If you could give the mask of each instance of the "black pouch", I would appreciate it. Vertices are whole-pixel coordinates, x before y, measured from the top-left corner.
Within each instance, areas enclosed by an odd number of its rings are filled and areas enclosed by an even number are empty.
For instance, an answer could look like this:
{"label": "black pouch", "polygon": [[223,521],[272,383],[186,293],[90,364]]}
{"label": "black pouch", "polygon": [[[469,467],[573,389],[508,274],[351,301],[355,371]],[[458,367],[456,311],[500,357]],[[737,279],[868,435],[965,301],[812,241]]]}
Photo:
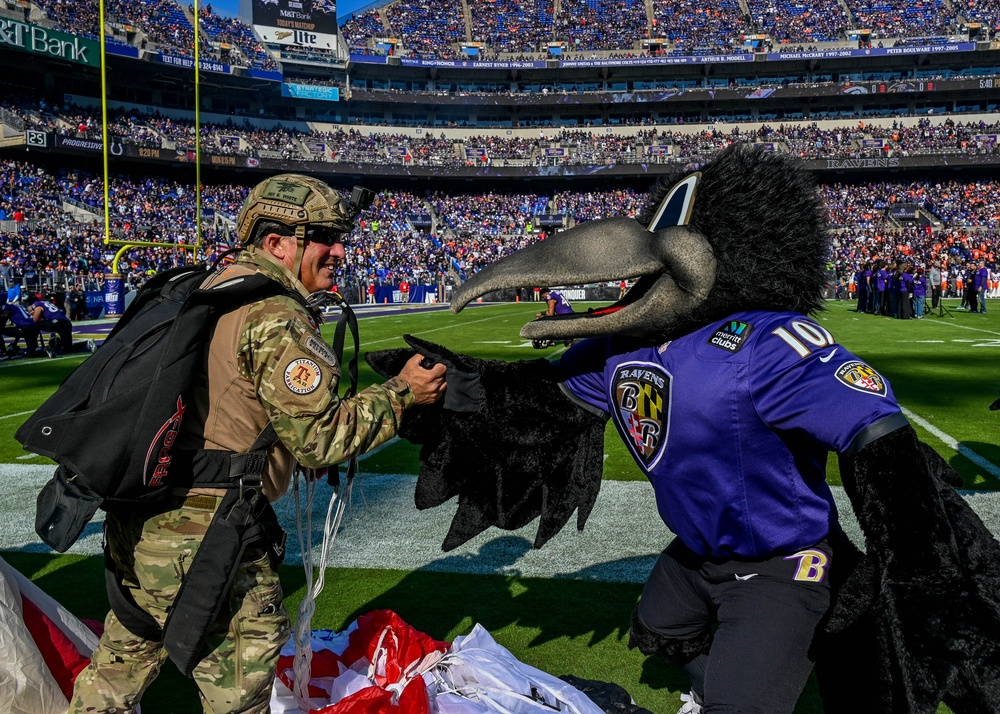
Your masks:
{"label": "black pouch", "polygon": [[35,530],[39,537],[54,550],[61,553],[66,551],[78,538],[101,504],[103,499],[78,481],[75,475],[64,466],[59,466],[52,477],[38,494],[36,505]]}
{"label": "black pouch", "polygon": [[229,491],[220,505],[202,541],[178,592],[164,628],[163,644],[170,658],[184,675],[190,677],[203,654],[202,649],[211,628],[224,608],[229,606],[228,594],[247,545],[259,541],[265,532],[258,520],[261,512],[269,507],[262,493],[253,489],[244,499],[235,488]]}

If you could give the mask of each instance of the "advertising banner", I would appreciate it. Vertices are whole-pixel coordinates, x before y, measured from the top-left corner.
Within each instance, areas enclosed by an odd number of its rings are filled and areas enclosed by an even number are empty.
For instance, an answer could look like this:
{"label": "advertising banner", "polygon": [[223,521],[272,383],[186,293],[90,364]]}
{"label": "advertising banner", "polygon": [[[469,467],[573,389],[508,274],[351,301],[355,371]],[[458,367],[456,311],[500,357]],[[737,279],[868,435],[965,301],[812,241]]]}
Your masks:
{"label": "advertising banner", "polygon": [[338,27],[336,15],[336,3],[331,0],[252,0],[252,24],[265,42],[336,51]]}
{"label": "advertising banner", "polygon": [[124,304],[122,288],[122,279],[120,274],[112,274],[107,277],[104,287],[104,297],[105,317],[120,317],[123,312]]}
{"label": "advertising banner", "polygon": [[327,86],[302,84],[287,82],[283,82],[281,91],[283,96],[288,97],[320,100],[327,101],[339,101],[339,88]]}
{"label": "advertising banner", "polygon": [[0,18],[0,45],[36,54],[95,67],[100,67],[100,51],[98,42],[52,29],[44,28],[11,19]]}
{"label": "advertising banner", "polygon": [[[167,54],[161,51],[157,56],[158,61],[164,64],[189,69],[194,69],[194,58],[189,56]],[[214,60],[199,59],[199,66],[201,70],[211,72],[222,74],[232,74],[232,68],[227,64]]]}

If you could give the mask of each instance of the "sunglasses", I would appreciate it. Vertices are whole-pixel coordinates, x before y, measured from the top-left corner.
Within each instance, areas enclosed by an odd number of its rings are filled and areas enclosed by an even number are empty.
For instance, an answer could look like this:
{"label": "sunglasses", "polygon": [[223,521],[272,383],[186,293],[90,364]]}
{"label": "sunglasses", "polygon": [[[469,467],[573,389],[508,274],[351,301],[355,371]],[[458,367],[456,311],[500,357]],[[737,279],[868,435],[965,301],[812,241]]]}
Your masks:
{"label": "sunglasses", "polygon": [[305,234],[305,239],[312,242],[320,243],[327,246],[331,246],[339,243],[343,243],[346,234],[342,232],[326,226],[314,226],[306,229]]}

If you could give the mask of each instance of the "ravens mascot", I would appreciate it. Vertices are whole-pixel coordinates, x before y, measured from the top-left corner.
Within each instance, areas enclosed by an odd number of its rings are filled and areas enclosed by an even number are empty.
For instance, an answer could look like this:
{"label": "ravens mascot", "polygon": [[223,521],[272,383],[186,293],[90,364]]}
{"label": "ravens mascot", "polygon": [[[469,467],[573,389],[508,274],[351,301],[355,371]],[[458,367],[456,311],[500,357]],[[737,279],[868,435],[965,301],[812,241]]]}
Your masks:
{"label": "ravens mascot", "polygon": [[[418,508],[434,507],[457,496],[459,506],[442,547],[451,550],[491,526],[515,530],[539,517],[535,546],[540,547],[576,515],[582,529],[600,490],[605,424],[610,419],[653,488],[660,516],[676,537],[659,557],[632,617],[630,645],[677,662],[693,682],[685,712],[791,712],[815,663],[826,712],[934,712],[942,700],[959,713],[1000,712],[1000,546],[954,488],[961,480],[939,455],[918,440],[883,376],[844,348],[809,314],[821,310],[830,239],[818,190],[793,159],[735,144],[694,170],[659,183],[643,216],[592,221],[555,235],[485,268],[455,292],[453,311],[488,292],[516,287],[635,279],[635,285],[614,305],[589,312],[543,317],[522,327],[523,338],[577,342],[556,362],[479,360],[408,336],[412,348],[368,354],[369,364],[388,377],[416,350],[449,366],[446,402],[408,411],[400,434],[421,445],[421,469],[415,495]],[[824,472],[830,451],[839,456],[844,485],[864,534],[864,554],[845,538]]]}

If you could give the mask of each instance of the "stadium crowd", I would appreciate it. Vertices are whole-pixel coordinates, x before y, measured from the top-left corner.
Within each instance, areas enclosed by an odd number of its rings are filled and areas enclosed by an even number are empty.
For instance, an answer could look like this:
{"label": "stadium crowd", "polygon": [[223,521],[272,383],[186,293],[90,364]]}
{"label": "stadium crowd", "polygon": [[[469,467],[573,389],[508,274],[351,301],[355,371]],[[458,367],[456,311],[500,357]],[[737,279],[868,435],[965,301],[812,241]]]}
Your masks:
{"label": "stadium crowd", "polygon": [[[980,22],[991,28],[997,26],[1000,12],[993,2],[950,5],[941,0],[912,3],[901,0],[849,0],[838,5],[815,0],[749,0],[746,14],[735,0],[713,3],[706,0],[646,3],[641,0],[562,0],[557,9],[553,0],[447,0],[431,4],[410,0],[398,0],[383,7],[358,12],[340,28],[347,45],[354,54],[380,53],[379,41],[389,37],[399,40],[389,51],[430,59],[465,59],[460,47],[478,41],[480,59],[515,54],[524,59],[545,55],[547,42],[562,41],[566,52],[638,52],[643,39],[665,39],[669,46],[662,50],[675,54],[729,53],[742,48],[747,37],[766,34],[769,44],[756,46],[757,51],[776,46],[844,42],[850,29],[869,29],[877,39],[937,41],[956,36],[962,22]],[[126,36],[141,49],[157,49],[170,54],[193,56],[193,5],[182,6],[177,0],[108,0],[106,8],[111,42],[126,42]],[[277,68],[278,51],[269,52],[250,26],[238,19],[219,16],[208,4],[201,8],[200,52],[231,64],[269,70]],[[95,39],[99,34],[97,3],[66,0],[37,0],[51,27]]]}
{"label": "stadium crowd", "polygon": [[[616,188],[599,191],[560,191],[552,194],[496,192],[457,194],[382,191],[350,241],[347,263],[338,278],[342,286],[396,283],[401,279],[424,284],[451,283],[553,231],[584,221],[615,215],[637,215],[645,195],[633,188]],[[919,181],[907,183],[826,184],[821,188],[836,238],[834,260],[847,280],[861,265],[881,259],[903,259],[921,267],[940,259],[947,270],[983,259],[995,271],[1000,247],[1000,182]],[[103,244],[103,183],[100,177],[70,168],[54,173],[25,161],[0,160],[0,282],[41,288],[66,284],[96,291],[103,284],[119,246]],[[195,250],[196,192],[192,184],[159,176],[115,176],[110,189],[113,239],[163,243],[163,247],[133,247],[124,254],[118,266],[131,284],[137,285],[153,273],[182,263],[211,261],[228,248],[231,225],[248,187],[234,184],[205,184],[201,190],[203,227],[200,248]],[[931,216],[931,221],[916,221],[916,208]],[[889,209],[905,209],[893,218]]]}
{"label": "stadium crowd", "polygon": [[816,42],[833,42],[844,38],[846,31],[851,25],[851,19],[843,4],[837,3],[813,3],[791,2],[787,0],[748,0],[748,7],[758,30],[773,37],[778,43],[785,43],[805,41]]}
{"label": "stadium crowd", "polygon": [[[822,129],[816,122],[724,128],[711,125],[693,132],[663,125],[638,130],[632,134],[610,134],[605,131],[565,129],[549,132],[542,130],[538,137],[483,135],[449,138],[445,133],[416,136],[391,131],[366,133],[357,129],[305,130],[272,122],[270,126],[244,118],[241,122],[203,123],[200,128],[201,146],[208,153],[254,156],[271,155],[294,160],[315,160],[361,164],[403,164],[419,166],[457,166],[498,161],[533,166],[549,165],[554,161],[568,165],[604,165],[610,162],[629,163],[683,157],[693,160],[712,155],[734,141],[765,143],[805,159],[899,157],[927,154],[987,155],[1000,151],[1000,121],[989,123],[982,120],[961,121],[960,116],[935,123],[926,118],[897,119],[887,126],[863,121]],[[109,114],[109,134],[118,141],[169,149],[193,149],[195,145],[194,121],[132,110],[112,109]],[[50,107],[43,101],[7,101],[0,106],[18,116],[26,127],[89,139],[101,139],[101,109],[71,105]],[[564,149],[553,155],[552,148]]]}
{"label": "stadium crowd", "polygon": [[[403,38],[403,51],[441,59],[455,59],[456,44],[470,40],[487,43],[486,56],[517,53],[524,60],[539,52],[544,57],[547,41],[566,41],[565,51],[633,51],[644,38],[667,40],[671,54],[730,53],[742,47],[749,36],[767,35],[774,44],[756,47],[757,51],[778,45],[846,42],[850,29],[870,29],[876,39],[943,39],[956,35],[961,12],[994,27],[1000,11],[988,4],[976,4],[975,11],[935,0],[913,4],[900,0],[851,0],[837,5],[817,0],[750,0],[746,14],[735,0],[714,3],[703,0],[648,3],[632,0],[564,0],[556,10],[552,0],[532,0],[528,3],[486,0],[448,1],[431,19],[424,4],[405,1],[357,14],[341,29],[352,52],[371,53],[377,40],[388,35]],[[470,12],[469,36],[463,36],[466,6]],[[380,14],[384,12],[388,25],[388,32]]]}
{"label": "stadium crowd", "polygon": [[[130,32],[136,35],[139,49],[157,49],[170,54],[193,56],[194,38],[194,6],[189,4],[186,13],[180,4],[174,0],[108,0],[105,11],[108,24],[105,37],[112,42],[128,44],[123,38]],[[251,27],[238,18],[225,17],[213,12],[211,4],[200,5],[200,52],[230,64],[267,70],[277,70],[277,63],[254,33]],[[100,36],[99,3],[73,0],[35,0],[54,29],[94,39]]]}
{"label": "stadium crowd", "polygon": [[725,0],[715,3],[704,0],[690,0],[680,3],[654,2],[654,15],[651,21],[651,31],[654,37],[667,39],[674,43],[674,54],[715,54],[732,52],[742,44],[741,38],[754,33],[754,28],[735,0]]}

